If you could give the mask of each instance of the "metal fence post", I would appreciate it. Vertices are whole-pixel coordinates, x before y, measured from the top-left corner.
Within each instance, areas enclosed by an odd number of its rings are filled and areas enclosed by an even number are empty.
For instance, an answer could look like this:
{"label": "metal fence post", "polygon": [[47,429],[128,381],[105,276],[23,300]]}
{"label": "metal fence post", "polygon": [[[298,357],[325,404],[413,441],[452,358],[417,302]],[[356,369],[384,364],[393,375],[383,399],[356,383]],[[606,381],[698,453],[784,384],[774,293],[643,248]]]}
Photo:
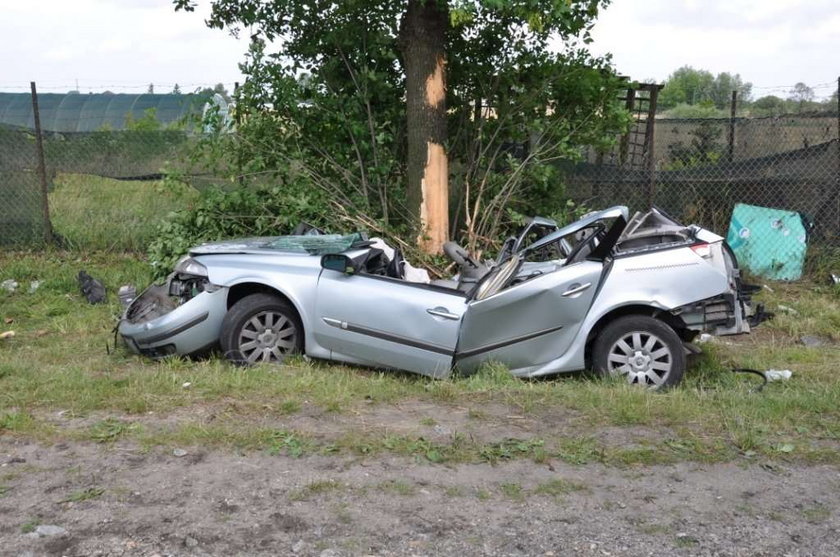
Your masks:
{"label": "metal fence post", "polygon": [[732,163],[734,160],[735,127],[735,126],[737,95],[737,90],[733,90],[731,93],[731,98],[730,115],[728,135],[728,162]]}
{"label": "metal fence post", "polygon": [[41,189],[44,239],[45,243],[51,243],[53,240],[53,235],[49,212],[48,189],[45,160],[39,111],[36,85],[33,80],[31,83],[31,92],[36,140],[36,146],[38,161],[38,172]]}

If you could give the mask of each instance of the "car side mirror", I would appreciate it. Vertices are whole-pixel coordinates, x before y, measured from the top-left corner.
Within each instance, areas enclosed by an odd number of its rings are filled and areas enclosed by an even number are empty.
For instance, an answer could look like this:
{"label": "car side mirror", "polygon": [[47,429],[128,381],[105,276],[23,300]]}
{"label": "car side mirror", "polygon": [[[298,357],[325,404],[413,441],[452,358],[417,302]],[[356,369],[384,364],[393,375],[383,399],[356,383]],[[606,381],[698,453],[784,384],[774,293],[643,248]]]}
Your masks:
{"label": "car side mirror", "polygon": [[324,254],[321,259],[321,267],[324,269],[336,271],[347,274],[354,274],[358,272],[358,268],[355,261],[349,257],[343,254]]}

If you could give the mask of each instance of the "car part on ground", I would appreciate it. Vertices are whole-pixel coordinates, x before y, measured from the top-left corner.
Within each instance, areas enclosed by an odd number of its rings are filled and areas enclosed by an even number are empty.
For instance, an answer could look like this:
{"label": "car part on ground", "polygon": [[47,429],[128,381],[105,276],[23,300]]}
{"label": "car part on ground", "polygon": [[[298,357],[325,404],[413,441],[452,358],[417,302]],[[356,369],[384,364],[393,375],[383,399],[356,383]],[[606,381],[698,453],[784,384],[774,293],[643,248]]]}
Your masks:
{"label": "car part on ground", "polygon": [[468,374],[490,359],[506,364],[517,377],[536,377],[593,367],[603,373],[626,377],[630,383],[654,389],[678,384],[685,370],[685,345],[700,334],[744,334],[769,316],[762,311],[753,311],[750,298],[756,289],[742,283],[736,259],[720,236],[697,226],[684,226],[657,209],[629,217],[626,207],[615,207],[586,216],[563,228],[548,219],[533,218],[491,266],[479,263],[453,243],[447,251],[461,268],[458,277],[428,284],[406,280],[398,252],[360,234],[291,236],[218,242],[193,248],[163,284],[150,287],[128,307],[118,327],[131,350],[154,357],[193,354],[220,343],[226,356],[237,363],[277,362],[296,351],[320,359],[416,372],[434,377],[446,377],[454,367]]}
{"label": "car part on ground", "polygon": [[86,271],[81,270],[77,276],[82,295],[86,298],[89,303],[94,304],[102,303],[106,301],[106,290],[103,284],[98,280],[89,275]]}

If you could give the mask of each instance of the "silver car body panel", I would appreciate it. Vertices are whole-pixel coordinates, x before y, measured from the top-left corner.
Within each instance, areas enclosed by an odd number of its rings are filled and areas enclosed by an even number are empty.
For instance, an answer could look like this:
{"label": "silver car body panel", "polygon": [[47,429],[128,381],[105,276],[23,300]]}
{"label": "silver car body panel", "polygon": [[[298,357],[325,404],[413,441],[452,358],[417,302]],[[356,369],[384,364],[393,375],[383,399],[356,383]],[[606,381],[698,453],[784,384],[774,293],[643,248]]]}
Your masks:
{"label": "silver car body panel", "polygon": [[[569,262],[563,259],[522,263],[511,283],[481,300],[457,290],[361,273],[349,274],[321,268],[320,257],[265,247],[274,238],[256,238],[208,244],[190,250],[191,258],[206,268],[208,288],[163,316],[141,323],[132,323],[124,316],[118,328],[132,350],[155,356],[162,347],[174,344],[177,354],[189,354],[218,340],[227,308],[244,292],[272,290],[284,297],[296,308],[304,328],[304,352],[312,357],[384,368],[402,369],[436,377],[448,376],[453,366],[468,373],[487,360],[504,362],[514,375],[531,377],[584,369],[588,343],[611,314],[632,306],[648,308],[652,312],[668,312],[678,320],[685,310],[690,328],[733,335],[750,329],[738,298],[737,273],[724,255],[723,238],[699,227],[683,227],[663,214],[655,213],[651,221],[669,231],[663,237],[685,241],[646,246],[651,226],[624,250],[618,249]],[[522,259],[553,242],[559,242],[602,221],[602,235],[591,240],[609,238],[609,224],[627,222],[627,207],[616,207],[590,215],[548,234],[519,252]],[[707,326],[704,300],[732,299],[734,317]],[[709,245],[695,252],[697,242]],[[365,255],[367,247],[351,253]]]}
{"label": "silver car body panel", "polygon": [[136,353],[151,352],[169,345],[176,345],[178,353],[189,354],[205,349],[212,344],[219,336],[221,322],[228,309],[226,304],[227,294],[226,289],[219,289],[213,292],[200,292],[189,304],[185,304],[158,318],[140,323],[131,323],[125,320],[121,321],[119,330],[129,348]]}
{"label": "silver car body panel", "polygon": [[450,373],[462,316],[467,307],[466,297],[463,293],[389,278],[346,274],[325,270],[318,281],[316,298],[315,319],[312,325],[316,342],[332,349],[330,358],[334,360],[360,362],[379,367],[403,369],[436,377],[444,377]]}
{"label": "silver car body panel", "polygon": [[458,345],[457,364],[462,371],[471,372],[483,361],[492,360],[504,362],[513,371],[549,362],[568,349],[578,332],[600,283],[603,265],[597,262],[584,261],[567,267],[559,267],[554,272],[544,273],[534,278],[510,287],[482,300],[472,302],[467,309]]}

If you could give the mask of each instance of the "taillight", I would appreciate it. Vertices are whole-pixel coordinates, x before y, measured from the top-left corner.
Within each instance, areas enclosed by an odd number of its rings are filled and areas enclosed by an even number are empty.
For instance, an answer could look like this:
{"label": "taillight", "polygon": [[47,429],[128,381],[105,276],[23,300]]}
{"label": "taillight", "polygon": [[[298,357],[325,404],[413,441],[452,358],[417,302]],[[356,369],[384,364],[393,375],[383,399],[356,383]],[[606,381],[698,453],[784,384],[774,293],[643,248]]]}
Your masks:
{"label": "taillight", "polygon": [[712,257],[712,248],[710,244],[706,243],[697,243],[699,244],[692,245],[691,248],[696,254],[703,258],[707,259]]}

